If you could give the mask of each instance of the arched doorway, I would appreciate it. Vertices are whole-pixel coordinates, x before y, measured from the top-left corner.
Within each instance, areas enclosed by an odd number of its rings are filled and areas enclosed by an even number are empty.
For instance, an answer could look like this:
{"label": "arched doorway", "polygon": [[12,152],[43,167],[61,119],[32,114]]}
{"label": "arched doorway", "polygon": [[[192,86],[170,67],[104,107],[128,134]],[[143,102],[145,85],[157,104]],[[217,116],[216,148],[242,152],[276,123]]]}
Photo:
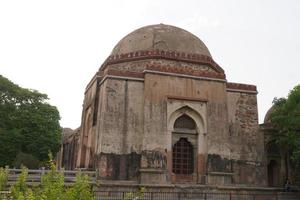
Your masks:
{"label": "arched doorway", "polygon": [[197,179],[197,155],[194,153],[197,152],[198,141],[198,135],[196,129],[196,123],[192,118],[185,114],[184,114],[179,117],[175,120],[172,136],[172,172],[174,175],[174,182],[195,182]]}
{"label": "arched doorway", "polygon": [[272,187],[277,186],[279,186],[279,166],[277,162],[278,161],[272,160],[271,160],[268,165],[268,185]]}

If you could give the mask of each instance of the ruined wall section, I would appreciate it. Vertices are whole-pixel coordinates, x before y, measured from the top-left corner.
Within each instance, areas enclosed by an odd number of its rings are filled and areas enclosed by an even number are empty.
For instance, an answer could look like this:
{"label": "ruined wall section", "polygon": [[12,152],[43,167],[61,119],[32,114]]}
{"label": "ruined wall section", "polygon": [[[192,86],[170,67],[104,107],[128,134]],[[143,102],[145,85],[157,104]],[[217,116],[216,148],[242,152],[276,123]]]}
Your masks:
{"label": "ruined wall section", "polygon": [[93,164],[93,159],[95,152],[95,148],[94,144],[95,138],[95,130],[93,127],[93,121],[95,109],[95,102],[97,91],[97,87],[98,79],[96,75],[94,77],[89,84],[86,89],[85,94],[83,105],[80,134],[79,141],[80,145],[79,150],[79,155],[78,157],[76,166],[80,168],[92,168]]}
{"label": "ruined wall section", "polygon": [[264,136],[258,130],[258,121],[257,100],[256,93],[238,92],[232,92],[228,91],[227,95],[228,103],[228,131],[230,140],[230,156],[232,167],[234,173],[233,182],[236,183],[250,185],[266,185],[266,178],[264,162]]}

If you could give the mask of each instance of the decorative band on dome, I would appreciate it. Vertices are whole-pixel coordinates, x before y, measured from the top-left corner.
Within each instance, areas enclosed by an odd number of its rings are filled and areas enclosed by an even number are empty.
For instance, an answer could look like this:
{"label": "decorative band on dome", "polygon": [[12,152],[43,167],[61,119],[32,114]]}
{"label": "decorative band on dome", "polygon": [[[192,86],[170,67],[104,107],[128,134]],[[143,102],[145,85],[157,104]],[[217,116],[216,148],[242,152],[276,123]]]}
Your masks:
{"label": "decorative band on dome", "polygon": [[141,51],[126,53],[127,54],[113,55],[109,56],[103,64],[101,68],[105,69],[107,65],[120,63],[140,60],[147,59],[165,59],[185,62],[199,64],[206,64],[213,68],[215,70],[220,73],[224,73],[224,70],[209,56],[198,54],[193,54],[181,52],[172,51],[154,50],[151,50],[147,51]]}
{"label": "decorative band on dome", "polygon": [[179,66],[175,66],[156,64],[147,64],[145,69],[144,72],[137,72],[123,71],[111,69],[107,68],[106,70],[100,71],[99,75],[102,76],[110,75],[124,77],[140,78],[144,78],[145,74],[146,73],[151,71],[152,72],[168,73],[170,74],[185,75],[193,77],[202,77],[206,78],[222,80],[226,81],[225,76],[225,74],[208,71],[196,71],[189,69],[183,68]]}
{"label": "decorative band on dome", "polygon": [[203,77],[219,79],[226,79],[225,74],[208,71],[198,71],[186,69],[181,67],[177,67],[166,65],[155,64],[151,64],[146,66],[146,70],[151,70],[155,71],[172,73],[177,74],[181,74],[193,76],[198,77]]}

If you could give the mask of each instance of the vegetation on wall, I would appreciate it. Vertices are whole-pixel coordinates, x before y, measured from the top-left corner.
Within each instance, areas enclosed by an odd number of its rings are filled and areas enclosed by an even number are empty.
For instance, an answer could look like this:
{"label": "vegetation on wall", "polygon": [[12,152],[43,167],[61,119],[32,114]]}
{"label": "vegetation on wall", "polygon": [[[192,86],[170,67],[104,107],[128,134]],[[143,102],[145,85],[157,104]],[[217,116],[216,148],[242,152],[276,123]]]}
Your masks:
{"label": "vegetation on wall", "polygon": [[32,160],[45,161],[48,159],[48,152],[49,150],[54,153],[58,152],[60,146],[61,130],[59,123],[60,116],[56,107],[47,103],[48,98],[46,94],[40,93],[34,90],[26,89],[20,87],[4,77],[0,75],[0,154],[0,166],[11,165],[15,163],[20,164],[20,163],[24,157],[31,158]]}
{"label": "vegetation on wall", "polygon": [[300,171],[300,85],[295,86],[289,93],[287,98],[275,98],[273,102],[274,108],[271,114],[270,119],[273,124],[278,131],[278,134],[274,134],[274,138],[273,139],[280,149],[283,157],[285,158],[287,167],[286,176],[291,178],[291,171],[290,169],[294,168],[294,171]]}

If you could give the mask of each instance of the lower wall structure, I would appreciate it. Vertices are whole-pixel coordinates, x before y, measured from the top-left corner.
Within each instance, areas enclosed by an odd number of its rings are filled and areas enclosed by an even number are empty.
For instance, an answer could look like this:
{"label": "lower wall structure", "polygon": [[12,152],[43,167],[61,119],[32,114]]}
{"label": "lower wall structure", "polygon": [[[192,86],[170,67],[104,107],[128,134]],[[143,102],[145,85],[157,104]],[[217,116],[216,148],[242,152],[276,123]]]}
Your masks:
{"label": "lower wall structure", "polygon": [[102,153],[96,157],[96,165],[95,167],[98,169],[99,176],[103,179],[114,180],[137,180],[138,173],[139,169],[139,164],[142,156],[134,152],[133,153],[127,154],[122,154],[122,155],[110,153]]}
{"label": "lower wall structure", "polygon": [[173,184],[163,185],[147,185],[135,184],[135,182],[127,182],[129,181],[121,182],[122,181],[117,182],[102,182],[99,187],[94,188],[94,190],[98,199],[124,199],[130,193],[134,195],[142,188],[144,188],[143,199],[156,200],[186,200],[190,199],[217,200],[300,200],[300,194],[299,189],[293,188],[288,192],[284,192],[283,188],[252,187],[233,187],[235,186],[227,187],[214,186],[200,185],[177,185]]}

